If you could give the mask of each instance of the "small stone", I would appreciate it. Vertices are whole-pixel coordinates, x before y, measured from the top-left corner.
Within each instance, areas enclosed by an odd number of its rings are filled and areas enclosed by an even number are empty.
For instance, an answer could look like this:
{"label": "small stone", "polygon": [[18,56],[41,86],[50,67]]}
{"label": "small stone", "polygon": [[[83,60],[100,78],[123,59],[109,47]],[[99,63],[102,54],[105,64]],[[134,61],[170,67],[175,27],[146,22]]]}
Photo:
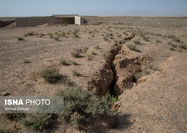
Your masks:
{"label": "small stone", "polygon": [[114,111],[118,111],[118,110],[120,106],[121,105],[117,103],[112,106],[112,107]]}

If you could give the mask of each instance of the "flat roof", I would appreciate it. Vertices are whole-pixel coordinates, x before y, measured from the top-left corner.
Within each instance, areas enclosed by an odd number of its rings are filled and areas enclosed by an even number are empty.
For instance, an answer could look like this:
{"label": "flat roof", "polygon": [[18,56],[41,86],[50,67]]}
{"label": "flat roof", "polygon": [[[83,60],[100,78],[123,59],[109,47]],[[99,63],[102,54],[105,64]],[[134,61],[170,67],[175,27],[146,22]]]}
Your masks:
{"label": "flat roof", "polygon": [[66,18],[70,17],[74,17],[79,15],[77,14],[64,14],[60,15],[62,14],[56,14],[58,15],[53,15],[53,16],[58,18],[59,17],[68,17]]}

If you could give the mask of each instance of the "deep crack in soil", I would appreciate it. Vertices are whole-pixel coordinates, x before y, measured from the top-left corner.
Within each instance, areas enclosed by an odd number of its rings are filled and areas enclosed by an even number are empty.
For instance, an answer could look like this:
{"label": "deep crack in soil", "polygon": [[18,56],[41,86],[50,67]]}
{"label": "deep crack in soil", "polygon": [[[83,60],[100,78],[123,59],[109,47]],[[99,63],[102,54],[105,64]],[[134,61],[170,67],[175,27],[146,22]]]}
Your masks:
{"label": "deep crack in soil", "polygon": [[137,81],[135,74],[138,73],[142,72],[146,67],[146,64],[149,64],[151,60],[148,56],[144,57],[137,57],[130,59],[129,59],[125,57],[124,59],[125,53],[124,49],[123,51],[122,49],[122,45],[132,40],[135,36],[136,35],[132,35],[129,37],[125,38],[121,41],[117,42],[114,44],[106,57],[106,62],[103,67],[93,79],[88,83],[89,87],[89,89],[93,89],[95,88],[97,92],[97,95],[101,96],[106,94],[109,93],[112,95],[116,96],[122,93],[124,91],[123,90],[131,88]]}

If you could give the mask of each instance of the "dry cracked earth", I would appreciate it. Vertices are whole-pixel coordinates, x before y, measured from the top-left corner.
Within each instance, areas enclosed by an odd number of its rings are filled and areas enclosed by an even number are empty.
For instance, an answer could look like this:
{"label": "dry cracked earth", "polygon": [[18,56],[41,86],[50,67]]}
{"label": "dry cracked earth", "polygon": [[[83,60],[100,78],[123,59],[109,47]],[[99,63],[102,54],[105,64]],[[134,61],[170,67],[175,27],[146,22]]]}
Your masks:
{"label": "dry cracked earth", "polygon": [[[111,127],[101,125],[106,125],[101,122],[99,126],[93,125],[93,128],[89,128],[85,130],[78,130],[70,125],[62,123],[49,132],[60,133],[78,132],[125,133],[186,133],[187,113],[187,48],[187,27],[179,26],[175,27],[131,26],[120,24],[101,24],[95,25],[91,24],[79,26],[69,25],[65,26],[57,25],[45,25],[33,27],[0,28],[0,94],[3,96],[7,95],[18,96],[48,95],[53,96],[59,91],[65,89],[72,84],[80,87],[85,90],[91,90],[96,88],[97,95],[102,96],[108,93],[119,98],[112,107],[115,112],[115,118],[109,125],[112,123]],[[13,121],[2,115],[0,117],[0,130],[10,133],[26,133],[34,132],[24,127],[22,123],[18,121]],[[62,80],[55,84],[49,84],[40,76],[40,72],[45,68],[52,68],[58,70],[60,74],[65,75],[66,81]]]}

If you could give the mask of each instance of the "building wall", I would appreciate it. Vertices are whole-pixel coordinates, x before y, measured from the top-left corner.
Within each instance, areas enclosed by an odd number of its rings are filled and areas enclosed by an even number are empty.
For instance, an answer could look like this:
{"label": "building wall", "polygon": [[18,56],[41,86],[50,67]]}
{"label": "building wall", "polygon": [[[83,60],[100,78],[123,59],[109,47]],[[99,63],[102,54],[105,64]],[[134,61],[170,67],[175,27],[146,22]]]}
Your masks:
{"label": "building wall", "polygon": [[82,21],[81,23],[81,17],[79,16],[75,16],[75,24],[77,25],[81,25]]}
{"label": "building wall", "polygon": [[62,17],[48,16],[46,17],[20,17],[16,18],[16,26],[18,27],[31,26],[35,26],[44,24],[48,23],[53,24],[75,24],[79,25],[83,22],[81,22],[81,17],[79,16],[65,17],[67,16]]}
{"label": "building wall", "polygon": [[54,17],[50,16],[48,17],[24,17],[16,18],[16,26],[19,26],[17,27],[22,26],[32,26],[41,25],[47,23],[52,23],[54,21]]}
{"label": "building wall", "polygon": [[74,24],[74,20],[75,22],[74,17],[70,18],[55,18],[55,24]]}
{"label": "building wall", "polygon": [[0,21],[0,27],[4,27],[11,24],[12,23],[16,22],[14,21]]}

